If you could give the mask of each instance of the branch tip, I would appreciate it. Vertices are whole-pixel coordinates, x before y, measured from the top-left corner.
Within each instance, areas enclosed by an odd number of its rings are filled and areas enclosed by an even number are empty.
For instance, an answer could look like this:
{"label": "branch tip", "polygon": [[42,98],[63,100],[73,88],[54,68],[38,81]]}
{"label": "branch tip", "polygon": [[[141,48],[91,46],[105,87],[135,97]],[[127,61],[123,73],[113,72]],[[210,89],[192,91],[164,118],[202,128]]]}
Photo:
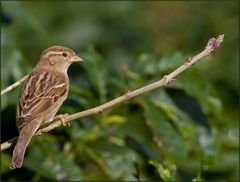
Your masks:
{"label": "branch tip", "polygon": [[218,48],[220,47],[222,42],[223,42],[224,38],[224,34],[220,35],[215,38],[212,38],[208,40],[207,46],[205,48],[209,53],[209,54],[213,52]]}
{"label": "branch tip", "polygon": [[216,39],[215,48],[221,47],[220,46],[222,42],[223,42],[224,38],[225,35],[223,34],[221,35],[219,35]]}

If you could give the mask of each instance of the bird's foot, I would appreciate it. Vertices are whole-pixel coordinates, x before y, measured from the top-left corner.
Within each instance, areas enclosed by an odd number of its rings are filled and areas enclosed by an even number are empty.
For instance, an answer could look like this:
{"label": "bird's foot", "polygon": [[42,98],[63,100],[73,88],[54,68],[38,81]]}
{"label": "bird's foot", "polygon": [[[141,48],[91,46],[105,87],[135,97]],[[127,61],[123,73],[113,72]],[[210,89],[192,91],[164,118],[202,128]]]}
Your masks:
{"label": "bird's foot", "polygon": [[70,115],[66,113],[67,114],[60,114],[54,117],[54,119],[60,119],[62,126],[66,126],[70,127],[70,122],[65,120],[67,119],[66,118]]}

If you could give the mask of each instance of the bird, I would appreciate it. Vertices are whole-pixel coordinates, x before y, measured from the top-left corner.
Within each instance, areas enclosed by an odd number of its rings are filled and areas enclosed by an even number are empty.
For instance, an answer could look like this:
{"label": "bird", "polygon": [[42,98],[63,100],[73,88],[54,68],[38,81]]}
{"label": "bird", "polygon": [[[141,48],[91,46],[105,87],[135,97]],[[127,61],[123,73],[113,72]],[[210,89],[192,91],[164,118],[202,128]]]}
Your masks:
{"label": "bird", "polygon": [[67,97],[69,89],[69,80],[68,76],[67,71],[70,65],[74,62],[84,61],[74,51],[66,47],[62,46],[52,46],[45,50],[44,50],[40,56],[39,61],[28,76],[21,91],[17,107],[16,118],[16,124],[20,132],[17,142],[13,151],[10,169],[14,169],[22,167],[23,162],[26,149],[31,139],[36,132],[43,124],[51,122],[62,104]]}

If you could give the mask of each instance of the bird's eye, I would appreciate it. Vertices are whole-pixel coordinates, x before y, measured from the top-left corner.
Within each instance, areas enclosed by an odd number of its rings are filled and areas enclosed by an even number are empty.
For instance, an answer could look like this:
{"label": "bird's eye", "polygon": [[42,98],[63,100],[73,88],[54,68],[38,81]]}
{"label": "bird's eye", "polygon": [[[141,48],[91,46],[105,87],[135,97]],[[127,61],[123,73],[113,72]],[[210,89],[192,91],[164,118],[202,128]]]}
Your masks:
{"label": "bird's eye", "polygon": [[62,55],[62,56],[67,57],[67,53],[64,52]]}

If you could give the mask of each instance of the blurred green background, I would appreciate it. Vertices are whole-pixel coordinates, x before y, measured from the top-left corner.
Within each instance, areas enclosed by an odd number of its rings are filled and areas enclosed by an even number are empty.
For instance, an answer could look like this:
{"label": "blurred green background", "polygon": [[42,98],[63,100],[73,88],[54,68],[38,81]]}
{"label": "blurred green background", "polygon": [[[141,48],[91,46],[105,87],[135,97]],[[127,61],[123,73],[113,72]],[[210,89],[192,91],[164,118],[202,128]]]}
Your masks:
{"label": "blurred green background", "polygon": [[[107,1],[96,2],[78,1],[45,2],[17,1],[1,1],[1,88],[4,88],[29,73],[37,62],[40,54],[43,50],[53,45],[63,45],[76,51],[86,61],[80,64],[75,64],[70,67],[69,72],[71,86],[68,98],[60,109],[59,113],[74,113],[94,107],[135,89],[156,81],[182,64],[186,58],[199,52],[203,49],[209,38],[215,37],[220,34],[225,34],[225,38],[221,48],[176,78],[175,82],[164,88],[158,89],[133,99],[123,104],[114,107],[100,114],[79,119],[71,122],[71,127],[60,127],[46,134],[32,139],[28,148],[22,169],[9,171],[10,160],[13,148],[1,152],[1,181],[33,181],[54,180],[69,181],[92,180],[141,181],[164,181],[175,180],[184,182],[196,180],[215,181],[237,181],[239,177],[239,44],[239,10],[237,1],[205,2],[161,2],[131,1],[133,2]],[[15,120],[16,105],[21,88],[21,86],[1,97],[1,143],[18,135]]]}

